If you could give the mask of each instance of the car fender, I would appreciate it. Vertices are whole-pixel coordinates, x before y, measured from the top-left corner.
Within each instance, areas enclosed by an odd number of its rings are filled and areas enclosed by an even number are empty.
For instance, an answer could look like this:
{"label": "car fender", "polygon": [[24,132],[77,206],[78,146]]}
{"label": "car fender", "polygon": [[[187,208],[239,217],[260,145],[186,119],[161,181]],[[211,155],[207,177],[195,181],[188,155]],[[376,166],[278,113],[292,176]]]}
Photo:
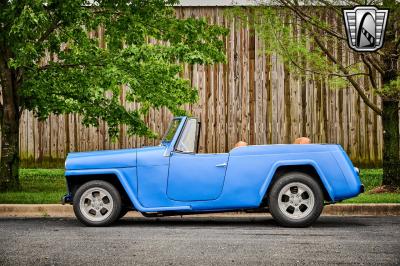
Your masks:
{"label": "car fender", "polygon": [[123,188],[130,199],[135,209],[142,212],[177,211],[191,210],[191,206],[185,206],[163,207],[151,208],[145,207],[140,203],[135,192],[132,189],[132,188],[121,169],[90,169],[86,170],[70,170],[66,172],[65,176],[69,176],[80,175],[78,176],[87,175],[97,175],[112,174],[116,176],[120,182]]}
{"label": "car fender", "polygon": [[265,194],[269,187],[276,172],[279,167],[284,166],[308,165],[314,167],[320,178],[322,183],[324,186],[331,199],[334,199],[334,194],[332,188],[320,167],[319,166],[314,160],[307,159],[303,160],[281,160],[274,163],[271,168],[267,175],[267,176],[259,192],[261,199]]}

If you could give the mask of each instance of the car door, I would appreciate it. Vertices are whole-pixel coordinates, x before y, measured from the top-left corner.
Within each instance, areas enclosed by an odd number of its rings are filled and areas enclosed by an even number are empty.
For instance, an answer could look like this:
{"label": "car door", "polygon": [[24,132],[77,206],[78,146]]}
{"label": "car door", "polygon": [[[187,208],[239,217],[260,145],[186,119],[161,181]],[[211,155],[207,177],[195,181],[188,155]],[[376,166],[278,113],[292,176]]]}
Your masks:
{"label": "car door", "polygon": [[221,193],[223,188],[226,169],[228,161],[228,153],[216,154],[196,154],[199,131],[199,125],[196,119],[190,118],[187,121],[175,148],[170,157],[167,192],[168,197],[173,200],[180,201],[204,201],[217,199]]}

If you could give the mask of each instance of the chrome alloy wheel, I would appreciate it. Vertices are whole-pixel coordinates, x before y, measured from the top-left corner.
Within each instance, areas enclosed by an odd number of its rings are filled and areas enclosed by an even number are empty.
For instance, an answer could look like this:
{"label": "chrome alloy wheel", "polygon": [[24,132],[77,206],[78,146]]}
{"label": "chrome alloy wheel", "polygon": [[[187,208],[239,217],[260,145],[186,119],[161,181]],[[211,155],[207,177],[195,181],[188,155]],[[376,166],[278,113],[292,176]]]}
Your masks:
{"label": "chrome alloy wheel", "polygon": [[99,222],[104,220],[111,215],[113,208],[113,200],[109,192],[102,188],[98,187],[94,187],[85,191],[80,198],[80,202],[79,207],[82,214],[89,220],[95,222]]}
{"label": "chrome alloy wheel", "polygon": [[302,183],[297,182],[293,182],[288,184],[281,189],[279,193],[278,201],[278,205],[282,213],[287,217],[293,219],[301,219],[305,217],[310,214],[314,207],[315,202],[315,198],[314,194],[310,188],[306,185]]}

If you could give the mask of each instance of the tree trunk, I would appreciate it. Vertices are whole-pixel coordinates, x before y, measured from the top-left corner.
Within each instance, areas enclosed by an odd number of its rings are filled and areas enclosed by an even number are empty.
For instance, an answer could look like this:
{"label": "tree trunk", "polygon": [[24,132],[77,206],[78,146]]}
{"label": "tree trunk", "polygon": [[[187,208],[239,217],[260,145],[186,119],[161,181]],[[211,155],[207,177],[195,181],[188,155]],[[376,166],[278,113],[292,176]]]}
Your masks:
{"label": "tree trunk", "polygon": [[1,152],[0,175],[0,191],[4,191],[10,189],[15,189],[19,187],[19,177],[18,173],[19,169],[19,123],[18,119],[9,119],[13,116],[6,108],[1,123]]}
{"label": "tree trunk", "polygon": [[[382,95],[382,116],[383,138],[383,179],[382,184],[396,188],[400,188],[400,162],[399,123],[399,100],[389,95]],[[385,36],[385,45],[383,50],[384,54],[381,58],[383,65],[384,73],[382,76],[382,86],[388,85],[393,81],[397,79],[399,71],[398,63],[399,55],[396,38],[397,34],[395,26],[398,15],[396,9],[390,8],[396,6],[396,0],[383,0],[383,6],[391,9],[392,14],[389,14]]]}
{"label": "tree trunk", "polygon": [[17,89],[16,90],[17,84],[15,74],[15,72],[7,67],[5,60],[0,60],[1,88],[2,103],[0,103],[1,143],[0,178],[0,191],[3,191],[11,189],[15,189],[19,187],[19,121],[20,115],[18,102]]}
{"label": "tree trunk", "polygon": [[[383,138],[383,179],[382,184],[395,188],[400,188],[400,167],[399,120],[399,100],[389,95],[382,95],[382,116]],[[398,56],[393,56],[393,52],[388,55],[383,56],[384,73],[382,76],[382,80],[383,86],[388,85],[393,81],[397,79],[397,64]],[[389,40],[393,40],[393,31],[388,31],[387,34]],[[390,49],[394,51],[395,47]],[[393,41],[389,44],[395,43]]]}
{"label": "tree trunk", "polygon": [[399,138],[399,114],[398,110],[399,106],[399,101],[391,100],[383,100],[382,104],[383,104],[382,122],[384,134],[383,135],[383,185],[386,185],[394,187],[400,187],[400,158],[399,145],[400,147]]}

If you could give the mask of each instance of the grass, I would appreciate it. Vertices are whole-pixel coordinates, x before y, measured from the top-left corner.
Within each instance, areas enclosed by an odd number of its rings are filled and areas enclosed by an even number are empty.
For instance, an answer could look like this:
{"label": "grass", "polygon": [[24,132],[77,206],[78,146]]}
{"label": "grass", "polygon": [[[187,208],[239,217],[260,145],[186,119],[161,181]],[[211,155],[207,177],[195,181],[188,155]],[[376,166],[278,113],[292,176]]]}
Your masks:
{"label": "grass", "polygon": [[400,193],[388,193],[370,194],[366,193],[360,194],[359,196],[344,201],[341,203],[400,203]]}
{"label": "grass", "polygon": [[382,169],[361,169],[360,172],[360,177],[361,181],[364,185],[365,186],[365,190],[368,191],[372,189],[381,185],[383,172]]}
{"label": "grass", "polygon": [[371,194],[368,192],[372,189],[381,185],[382,177],[382,169],[361,169],[360,176],[361,180],[365,187],[366,192],[359,195],[360,196],[343,201],[343,203],[400,203],[400,193],[387,193]]}
{"label": "grass", "polygon": [[19,191],[9,191],[4,193],[0,193],[0,203],[29,204],[58,203],[60,203],[61,196],[63,196],[66,192],[66,184],[63,169],[20,169],[20,181],[22,189]]}
{"label": "grass", "polygon": [[[60,203],[60,198],[66,193],[66,187],[64,173],[64,169],[21,169],[20,172],[21,191],[11,191],[0,193],[0,203],[29,204]],[[382,178],[382,169],[361,169],[361,179],[366,189],[365,193],[361,194],[357,197],[342,202],[344,203],[400,203],[400,193],[369,194],[368,191],[378,186],[380,186]]]}

